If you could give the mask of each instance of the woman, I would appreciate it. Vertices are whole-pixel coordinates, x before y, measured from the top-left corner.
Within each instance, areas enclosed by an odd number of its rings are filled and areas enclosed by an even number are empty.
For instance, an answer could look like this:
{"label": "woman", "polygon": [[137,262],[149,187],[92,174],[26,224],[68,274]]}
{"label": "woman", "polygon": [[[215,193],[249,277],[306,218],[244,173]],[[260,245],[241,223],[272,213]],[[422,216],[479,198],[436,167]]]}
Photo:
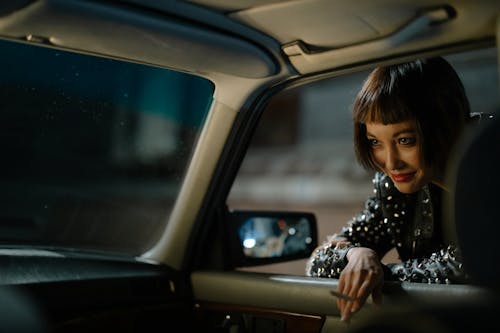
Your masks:
{"label": "woman", "polygon": [[[373,179],[375,195],[366,202],[364,210],[352,219],[340,233],[335,234],[315,250],[307,265],[306,272],[308,276],[330,277],[339,279],[337,304],[339,308],[342,320],[348,321],[353,313],[357,312],[370,294],[374,304],[381,304],[381,288],[384,280],[393,280],[432,283],[448,283],[462,281],[464,273],[453,244],[445,244],[441,227],[441,201],[445,190],[444,179],[447,159],[456,141],[470,118],[470,108],[462,83],[453,68],[441,57],[395,65],[376,68],[367,78],[356,98],[353,111],[355,153],[358,160],[365,168],[376,171]],[[391,248],[396,248],[401,260],[399,264],[383,265],[380,260]]]}

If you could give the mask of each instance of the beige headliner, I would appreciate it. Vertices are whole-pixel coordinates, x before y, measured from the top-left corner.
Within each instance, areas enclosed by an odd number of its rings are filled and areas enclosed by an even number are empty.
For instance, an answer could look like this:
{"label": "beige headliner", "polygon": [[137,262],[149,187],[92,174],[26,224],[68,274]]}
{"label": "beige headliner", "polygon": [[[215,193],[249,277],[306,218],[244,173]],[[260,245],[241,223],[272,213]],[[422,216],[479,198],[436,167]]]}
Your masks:
{"label": "beige headliner", "polygon": [[[230,18],[248,25],[273,37],[278,41],[296,70],[302,73],[310,73],[339,67],[356,62],[360,63],[394,55],[410,53],[416,50],[443,48],[459,45],[470,44],[482,39],[495,38],[496,16],[500,11],[500,0],[477,0],[473,1],[461,0],[442,1],[438,0],[382,0],[378,1],[368,0],[292,0],[288,1],[266,0],[190,0],[190,2],[214,8],[226,13]],[[456,11],[456,16],[440,25],[422,27],[401,39],[397,34],[416,19],[420,12],[447,4]]]}
{"label": "beige headliner", "polygon": [[[446,1],[434,0],[356,0],[236,0],[187,0],[190,2],[213,8],[218,10],[233,18],[275,37],[282,44],[286,44],[296,40],[301,40],[311,45],[334,47],[362,42],[387,35],[395,31],[417,14],[419,10],[447,4],[454,8],[458,11],[457,19],[464,28],[483,26],[485,17],[495,18],[500,8],[500,2],[493,0],[451,0]],[[467,20],[474,17],[481,17],[484,21],[477,21]],[[490,34],[495,32],[490,29]]]}
{"label": "beige headliner", "polygon": [[[122,0],[136,6],[138,10],[121,14],[120,4],[113,10],[107,10],[106,6],[115,6],[114,2],[91,2],[68,0],[22,0],[0,4],[0,35],[17,38],[33,35],[54,45],[184,70],[210,77],[222,74],[254,79],[286,77],[301,73],[310,73],[341,68],[345,66],[378,61],[389,56],[393,58],[426,50],[444,49],[464,45],[472,45],[479,40],[488,39],[494,42],[496,17],[500,11],[500,1],[494,0],[415,0],[296,0],[292,1],[266,0]],[[454,18],[435,26],[422,26],[401,38],[398,34],[418,17],[420,11],[444,4],[451,6],[458,13]],[[168,18],[170,14],[189,19],[181,25]],[[186,22],[207,25],[203,31],[192,29]],[[190,40],[179,39],[179,35],[190,36]],[[156,11],[140,11],[149,7]],[[151,43],[144,43],[145,37]],[[231,34],[221,34],[222,30]],[[244,37],[236,40],[232,37]]]}

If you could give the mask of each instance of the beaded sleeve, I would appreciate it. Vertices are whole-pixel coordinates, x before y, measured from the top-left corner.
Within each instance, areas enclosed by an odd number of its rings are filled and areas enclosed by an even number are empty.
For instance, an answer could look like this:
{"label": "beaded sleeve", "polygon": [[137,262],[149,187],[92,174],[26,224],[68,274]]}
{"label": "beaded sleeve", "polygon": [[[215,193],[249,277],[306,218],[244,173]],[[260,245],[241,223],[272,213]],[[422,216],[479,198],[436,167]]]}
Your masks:
{"label": "beaded sleeve", "polygon": [[[381,203],[379,199],[375,198],[369,198],[365,204],[365,209],[351,220],[346,227],[343,228],[341,233],[335,235],[320,246],[315,249],[306,266],[306,275],[310,276],[338,278],[342,270],[347,264],[345,257],[349,249],[355,246],[371,247],[376,252],[380,258],[393,247],[394,241],[390,227],[389,219],[383,217],[381,209]],[[342,242],[335,246],[331,242],[340,237],[348,240],[346,242]]]}
{"label": "beaded sleeve", "polygon": [[467,278],[460,259],[459,251],[454,245],[450,245],[431,254],[430,257],[410,259],[402,263],[394,264],[388,264],[391,271],[392,279],[402,281],[427,283],[431,284],[435,283],[438,284],[443,283],[447,284],[454,283],[463,283]]}

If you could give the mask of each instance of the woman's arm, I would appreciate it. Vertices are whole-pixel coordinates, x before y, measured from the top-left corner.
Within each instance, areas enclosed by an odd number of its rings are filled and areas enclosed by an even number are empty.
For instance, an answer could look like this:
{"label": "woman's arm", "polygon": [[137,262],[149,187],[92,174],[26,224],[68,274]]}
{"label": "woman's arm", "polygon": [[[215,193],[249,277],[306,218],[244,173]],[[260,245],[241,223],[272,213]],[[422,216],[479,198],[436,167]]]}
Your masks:
{"label": "woman's arm", "polygon": [[463,267],[457,247],[453,245],[445,247],[425,258],[420,258],[410,259],[402,263],[388,265],[395,280],[413,282],[430,283],[428,284],[439,283],[462,283],[466,281],[467,277]]}
{"label": "woman's arm", "polygon": [[369,198],[365,204],[365,209],[352,219],[347,226],[343,228],[341,232],[332,236],[328,237],[327,241],[315,249],[312,254],[306,265],[306,275],[321,277],[339,278],[341,272],[347,264],[346,255],[349,250],[354,247],[366,247],[372,249],[381,259],[393,246],[393,240],[392,233],[388,232],[388,226],[384,221],[382,214],[380,200],[376,198]]}

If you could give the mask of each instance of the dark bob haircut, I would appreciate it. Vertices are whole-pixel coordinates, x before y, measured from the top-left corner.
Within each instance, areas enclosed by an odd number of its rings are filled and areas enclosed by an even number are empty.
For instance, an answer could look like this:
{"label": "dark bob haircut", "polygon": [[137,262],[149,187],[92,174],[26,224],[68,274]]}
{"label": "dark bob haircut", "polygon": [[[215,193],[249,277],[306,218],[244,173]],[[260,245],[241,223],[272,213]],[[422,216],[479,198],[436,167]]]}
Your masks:
{"label": "dark bob haircut", "polygon": [[378,170],[373,158],[366,132],[366,122],[373,122],[391,124],[411,120],[415,120],[423,154],[424,162],[442,174],[445,170],[448,156],[463,129],[465,124],[470,118],[470,106],[462,82],[451,65],[440,57],[375,68],[366,79],[354,102],[353,110],[354,142],[356,156],[361,165],[367,169]]}

